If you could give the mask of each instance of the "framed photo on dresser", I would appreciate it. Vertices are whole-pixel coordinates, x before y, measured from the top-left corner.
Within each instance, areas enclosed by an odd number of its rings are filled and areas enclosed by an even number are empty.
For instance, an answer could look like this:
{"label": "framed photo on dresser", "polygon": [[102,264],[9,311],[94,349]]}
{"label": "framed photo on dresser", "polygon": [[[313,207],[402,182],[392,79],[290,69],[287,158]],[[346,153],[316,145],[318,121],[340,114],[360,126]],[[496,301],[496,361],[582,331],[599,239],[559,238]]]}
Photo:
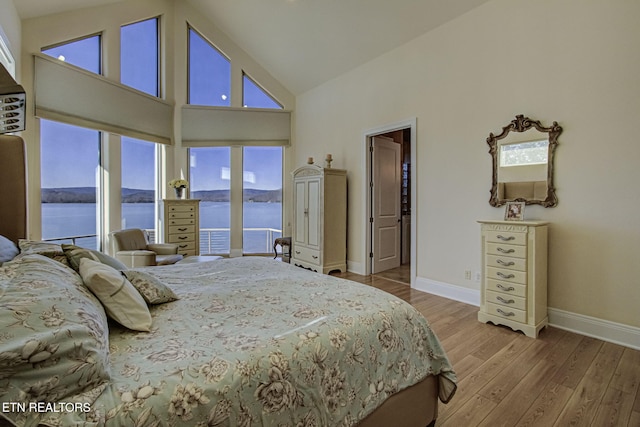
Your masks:
{"label": "framed photo on dresser", "polygon": [[505,209],[505,220],[510,221],[523,221],[524,217],[525,202],[521,202],[507,201]]}

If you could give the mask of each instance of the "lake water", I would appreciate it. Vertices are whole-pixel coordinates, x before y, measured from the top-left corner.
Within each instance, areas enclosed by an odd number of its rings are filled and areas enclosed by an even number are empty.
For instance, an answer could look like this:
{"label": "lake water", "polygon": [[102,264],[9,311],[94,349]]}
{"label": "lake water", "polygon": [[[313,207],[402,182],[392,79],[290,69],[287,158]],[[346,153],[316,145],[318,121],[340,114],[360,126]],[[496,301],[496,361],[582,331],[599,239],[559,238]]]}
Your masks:
{"label": "lake water", "polygon": [[[42,208],[42,233],[44,239],[58,238],[70,236],[96,235],[96,205],[87,203],[43,203]],[[200,202],[200,229],[222,228],[226,230],[210,233],[201,232],[201,253],[229,253],[229,246],[230,202]],[[281,203],[244,203],[244,228],[269,228],[281,230],[282,224],[281,220],[282,210]],[[152,229],[154,225],[154,203],[124,203],[122,206],[123,228],[135,228]],[[271,234],[265,230],[256,231],[245,230],[243,244],[245,253],[263,253],[272,251],[273,238],[280,237],[282,232]],[[87,247],[96,247],[96,241],[95,237],[78,240],[77,244]]]}

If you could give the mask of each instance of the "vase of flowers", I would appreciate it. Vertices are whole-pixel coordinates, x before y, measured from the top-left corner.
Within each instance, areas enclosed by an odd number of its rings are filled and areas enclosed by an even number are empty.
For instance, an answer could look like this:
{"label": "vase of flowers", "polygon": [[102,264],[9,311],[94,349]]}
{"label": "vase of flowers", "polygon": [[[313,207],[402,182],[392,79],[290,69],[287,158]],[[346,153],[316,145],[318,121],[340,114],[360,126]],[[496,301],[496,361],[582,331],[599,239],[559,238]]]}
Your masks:
{"label": "vase of flowers", "polygon": [[178,199],[183,199],[184,189],[188,188],[188,181],[183,179],[174,179],[169,182],[169,186],[173,188],[174,188],[177,200]]}

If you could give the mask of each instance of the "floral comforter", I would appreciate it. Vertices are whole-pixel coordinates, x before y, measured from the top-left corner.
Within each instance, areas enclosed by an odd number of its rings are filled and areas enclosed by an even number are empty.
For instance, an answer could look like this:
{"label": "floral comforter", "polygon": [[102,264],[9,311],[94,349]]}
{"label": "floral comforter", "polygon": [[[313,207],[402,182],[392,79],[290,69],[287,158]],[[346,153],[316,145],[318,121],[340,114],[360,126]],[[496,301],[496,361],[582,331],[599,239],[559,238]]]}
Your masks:
{"label": "floral comforter", "polygon": [[307,271],[273,260],[256,257],[246,257],[191,264],[154,267],[142,269],[170,287],[180,300],[150,307],[153,320],[151,333],[134,332],[110,323],[109,342],[110,380],[98,395],[91,396],[91,410],[81,415],[87,425],[128,426],[351,426],[363,419],[389,396],[431,375],[439,375],[441,400],[448,401],[455,389],[455,375],[440,344],[422,315],[410,305],[387,293],[365,285]]}

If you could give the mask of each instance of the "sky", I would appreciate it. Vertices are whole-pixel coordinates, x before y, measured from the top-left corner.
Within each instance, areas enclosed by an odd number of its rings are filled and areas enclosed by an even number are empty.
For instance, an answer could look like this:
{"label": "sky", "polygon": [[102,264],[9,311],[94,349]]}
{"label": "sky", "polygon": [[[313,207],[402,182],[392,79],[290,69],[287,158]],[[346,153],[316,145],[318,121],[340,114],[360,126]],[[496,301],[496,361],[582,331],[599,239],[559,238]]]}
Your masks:
{"label": "sky", "polygon": [[[92,130],[41,119],[41,153],[42,165],[41,180],[43,188],[95,186],[99,155],[99,132]],[[195,30],[189,29],[189,100],[191,104],[214,106],[230,106],[230,65],[228,59],[207,42]],[[157,19],[152,19],[121,27],[121,83],[154,96],[158,96],[158,54]],[[154,189],[155,143],[122,137],[122,187],[129,188]],[[229,148],[221,148],[192,150],[190,158],[191,170],[191,191],[229,188]],[[244,188],[277,189],[282,187],[282,168],[273,169],[273,164],[282,165],[282,149],[278,147],[245,147],[244,160]],[[59,46],[43,49],[43,53],[95,73],[101,73],[100,35]],[[245,75],[243,101],[244,106],[263,108],[282,108],[246,75]]]}

